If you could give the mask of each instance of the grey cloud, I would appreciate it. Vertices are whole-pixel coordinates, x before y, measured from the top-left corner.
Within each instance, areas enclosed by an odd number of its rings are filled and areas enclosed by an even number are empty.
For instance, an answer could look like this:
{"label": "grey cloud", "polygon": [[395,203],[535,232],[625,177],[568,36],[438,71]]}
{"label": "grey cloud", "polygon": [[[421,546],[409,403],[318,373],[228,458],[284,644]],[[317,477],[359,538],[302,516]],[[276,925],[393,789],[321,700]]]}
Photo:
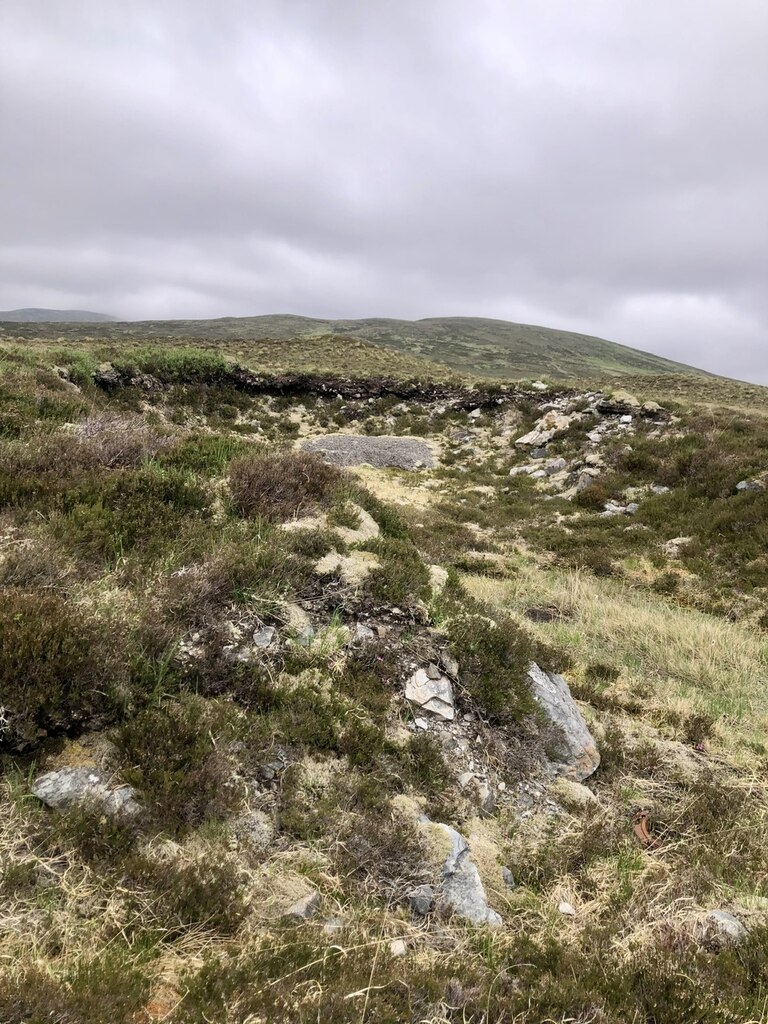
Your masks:
{"label": "grey cloud", "polygon": [[243,314],[283,311],[329,316],[466,314],[532,321],[595,333],[728,373],[768,381],[766,272],[768,268],[766,169],[768,158],[768,8],[759,0],[635,4],[632,0],[477,1],[445,0],[307,0],[115,2],[91,0],[4,0],[0,20],[7,56],[0,68],[0,165],[0,305],[84,305],[129,317]]}

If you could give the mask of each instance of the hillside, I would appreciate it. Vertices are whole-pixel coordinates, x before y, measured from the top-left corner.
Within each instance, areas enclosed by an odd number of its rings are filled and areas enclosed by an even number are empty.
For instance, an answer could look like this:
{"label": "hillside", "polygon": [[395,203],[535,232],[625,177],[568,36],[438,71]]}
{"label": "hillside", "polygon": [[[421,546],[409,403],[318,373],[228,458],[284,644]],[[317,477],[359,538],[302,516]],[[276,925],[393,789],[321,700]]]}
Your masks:
{"label": "hillside", "polygon": [[[169,339],[180,338],[197,341],[230,342],[282,341],[330,336],[359,339],[446,366],[464,376],[518,379],[544,377],[554,380],[615,377],[638,374],[703,373],[685,365],[595,337],[541,327],[477,318],[444,318],[410,321],[387,319],[323,320],[287,315],[206,320],[116,322],[89,332],[93,338]],[[57,334],[65,338],[76,336],[77,327],[61,327]],[[43,337],[41,333],[29,332],[26,337]]]}
{"label": "hillside", "polygon": [[427,361],[339,334],[265,342],[178,336],[158,346],[120,326],[95,338],[57,324],[0,340],[0,1020],[8,1024],[203,1024],[206,1020],[243,1024],[565,1024],[742,1024],[763,1019],[768,985],[768,426],[766,390],[656,370],[613,384],[478,383],[475,387]]}
{"label": "hillside", "polygon": [[112,322],[114,318],[105,314],[81,310],[64,310],[41,308],[22,308],[13,310],[0,311],[0,322],[35,323],[67,322],[74,323],[99,322]]}

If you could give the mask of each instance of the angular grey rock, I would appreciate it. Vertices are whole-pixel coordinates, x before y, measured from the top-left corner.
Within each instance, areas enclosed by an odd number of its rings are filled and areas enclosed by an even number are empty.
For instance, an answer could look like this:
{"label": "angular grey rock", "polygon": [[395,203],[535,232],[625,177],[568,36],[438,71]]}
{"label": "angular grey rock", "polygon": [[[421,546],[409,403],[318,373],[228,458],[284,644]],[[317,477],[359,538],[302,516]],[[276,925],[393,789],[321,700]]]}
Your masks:
{"label": "angular grey rock", "polygon": [[390,954],[394,957],[401,957],[406,955],[407,951],[407,945],[404,939],[395,939],[390,942]]}
{"label": "angular grey rock", "polygon": [[686,536],[682,536],[671,539],[663,544],[662,549],[665,555],[670,558],[679,558],[684,548],[691,544],[694,538]]}
{"label": "angular grey rock", "polygon": [[449,905],[456,915],[477,925],[486,925],[493,928],[500,927],[503,921],[497,912],[489,908],[484,888],[476,866],[472,860],[469,848],[464,838],[451,826],[440,823],[439,827],[447,833],[451,840],[451,850],[442,867],[442,893],[444,901]]}
{"label": "angular grey rock", "polygon": [[320,909],[321,901],[321,897],[319,892],[315,891],[298,900],[286,911],[285,916],[301,920],[308,920],[315,916]]}
{"label": "angular grey rock", "polygon": [[595,742],[571,694],[567,683],[561,675],[546,672],[533,662],[529,665],[528,674],[533,697],[560,731],[562,736],[562,751],[561,774],[580,782],[589,777],[600,765],[600,756]]}
{"label": "angular grey rock", "polygon": [[581,417],[577,414],[566,414],[550,411],[540,418],[530,432],[519,438],[515,442],[516,446],[537,448],[548,443],[555,437],[565,432],[576,419]]}
{"label": "angular grey rock", "polygon": [[266,649],[273,643],[276,633],[276,628],[273,626],[266,626],[257,630],[253,635],[253,642],[254,646],[260,649]]}
{"label": "angular grey rock", "polygon": [[513,874],[511,870],[507,867],[503,867],[501,872],[503,881],[505,885],[509,888],[516,888],[516,882]]}
{"label": "angular grey rock", "polygon": [[459,673],[459,662],[451,655],[446,651],[442,651],[440,655],[440,665],[448,675],[454,678],[457,678]]}
{"label": "angular grey rock", "polygon": [[410,908],[412,912],[421,916],[425,916],[429,914],[433,907],[435,898],[434,889],[428,885],[424,884],[416,887],[409,892],[407,897]]}
{"label": "angular grey rock", "polygon": [[662,495],[670,492],[670,488],[667,486],[655,484],[651,486],[651,492],[655,495]]}
{"label": "angular grey rock", "polygon": [[430,678],[428,671],[419,668],[407,681],[405,685],[405,695],[407,699],[421,708],[449,721],[454,719],[454,704],[453,687],[447,676],[441,675],[436,679]]}
{"label": "angular grey rock", "polygon": [[560,472],[568,467],[565,458],[557,458],[546,464],[544,468],[546,475],[550,476]]}
{"label": "angular grey rock", "polygon": [[395,467],[405,469],[433,468],[434,464],[434,457],[431,449],[425,442],[414,438],[395,436],[376,436],[332,434],[304,441],[302,446],[304,450],[321,454],[328,462],[340,466],[353,466],[367,464],[376,467]]}
{"label": "angular grey rock", "polygon": [[576,492],[581,493],[593,485],[594,481],[593,475],[585,472],[580,475],[576,485]]}
{"label": "angular grey rock", "polygon": [[135,792],[130,786],[110,787],[99,773],[86,767],[69,767],[47,773],[39,777],[32,787],[32,793],[46,805],[57,810],[65,810],[69,807],[92,803],[100,808],[106,814],[118,817],[133,817],[141,811]]}
{"label": "angular grey rock", "polygon": [[752,492],[759,493],[765,490],[765,485],[758,481],[753,479],[746,479],[739,482],[736,486],[736,490],[740,492]]}
{"label": "angular grey rock", "polygon": [[704,920],[705,936],[706,938],[719,940],[721,944],[735,945],[744,939],[748,934],[745,926],[734,914],[724,910],[715,910],[707,914]]}
{"label": "angular grey rock", "polygon": [[355,626],[354,632],[352,638],[353,642],[358,643],[366,643],[375,639],[375,634],[371,628],[363,624],[358,622]]}

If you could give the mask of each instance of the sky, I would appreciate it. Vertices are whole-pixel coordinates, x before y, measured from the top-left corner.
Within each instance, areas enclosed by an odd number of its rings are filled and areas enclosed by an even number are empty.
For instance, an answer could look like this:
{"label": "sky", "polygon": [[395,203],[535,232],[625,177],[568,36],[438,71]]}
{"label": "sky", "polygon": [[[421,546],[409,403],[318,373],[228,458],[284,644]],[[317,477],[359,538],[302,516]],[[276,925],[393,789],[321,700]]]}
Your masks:
{"label": "sky", "polygon": [[294,313],[322,317],[487,316],[591,333],[733,376],[768,383],[768,3],[760,0],[280,0],[1,0],[0,22],[0,309],[30,306],[90,309],[129,319]]}

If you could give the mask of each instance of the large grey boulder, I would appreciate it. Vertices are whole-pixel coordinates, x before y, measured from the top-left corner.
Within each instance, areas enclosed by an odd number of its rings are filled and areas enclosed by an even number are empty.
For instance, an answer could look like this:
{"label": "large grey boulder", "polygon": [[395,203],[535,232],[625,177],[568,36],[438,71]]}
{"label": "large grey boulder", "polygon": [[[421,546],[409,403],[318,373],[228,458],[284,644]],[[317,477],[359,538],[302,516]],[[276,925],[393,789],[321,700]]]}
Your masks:
{"label": "large grey boulder", "polygon": [[571,694],[567,682],[560,674],[546,672],[533,662],[529,666],[528,673],[532,694],[553,724],[557,726],[561,734],[560,751],[562,759],[558,764],[561,774],[580,782],[589,777],[600,765],[600,756],[595,742]]}
{"label": "large grey boulder", "polygon": [[445,831],[451,840],[451,849],[442,867],[442,900],[453,910],[456,915],[476,925],[484,925],[494,928],[501,927],[502,921],[500,915],[488,906],[485,890],[476,866],[472,860],[469,847],[463,836],[450,826],[441,823],[436,826]]}
{"label": "large grey boulder", "polygon": [[46,773],[38,778],[32,787],[32,793],[46,805],[57,810],[65,810],[73,806],[92,804],[108,815],[119,817],[132,817],[139,813],[140,807],[134,790],[129,786],[110,787],[101,775],[92,769],[84,767],[70,767]]}
{"label": "large grey boulder", "polygon": [[431,449],[425,442],[411,437],[389,436],[366,436],[339,434],[331,434],[304,441],[302,445],[304,450],[321,454],[326,461],[339,466],[353,466],[367,464],[376,467],[393,467],[411,470],[434,467],[434,457]]}

